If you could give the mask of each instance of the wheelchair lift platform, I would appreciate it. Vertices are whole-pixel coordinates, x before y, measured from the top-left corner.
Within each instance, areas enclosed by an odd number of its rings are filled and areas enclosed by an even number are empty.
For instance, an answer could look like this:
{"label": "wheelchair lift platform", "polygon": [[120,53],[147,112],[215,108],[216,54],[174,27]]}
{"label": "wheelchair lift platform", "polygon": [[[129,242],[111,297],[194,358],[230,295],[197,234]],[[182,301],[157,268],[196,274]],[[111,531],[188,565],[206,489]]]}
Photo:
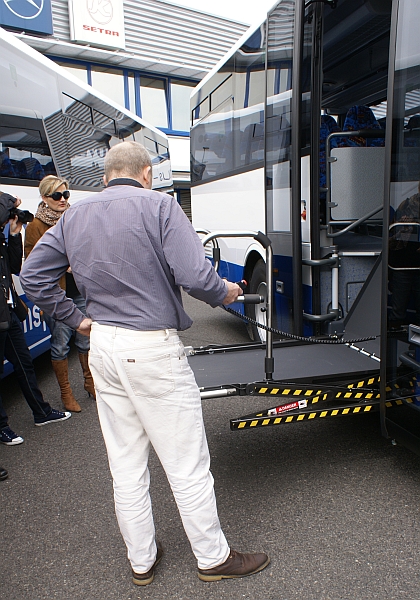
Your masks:
{"label": "wheelchair lift platform", "polygon": [[[265,347],[261,344],[252,344],[241,346],[186,348],[191,366],[203,399],[237,396],[256,396],[256,413],[229,420],[232,431],[272,425],[277,425],[319,418],[364,414],[379,411],[380,396],[379,383],[379,339],[358,344],[323,344],[321,352],[318,344],[306,344],[290,342],[277,342],[273,348],[274,367],[273,379],[264,379],[264,367]],[[408,382],[409,389],[387,389],[387,405],[396,405],[413,401],[409,396],[413,393],[414,382]],[[269,408],[261,409],[263,398],[265,403],[270,403]]]}
{"label": "wheelchair lift platform", "polygon": [[[262,232],[227,232],[209,233],[202,239],[203,245],[220,237],[254,237],[266,250],[266,276],[267,288],[265,297],[245,294],[236,301],[256,303],[265,302],[266,326],[266,343],[186,349],[203,399],[233,396],[258,396],[258,402],[270,402],[269,408],[230,421],[231,429],[235,429],[282,424],[331,416],[341,416],[379,411],[381,401],[388,405],[412,403],[416,383],[408,378],[386,386],[385,398],[380,397],[380,313],[377,309],[380,304],[380,256],[376,261],[359,294],[343,322],[343,332],[332,327],[327,338],[307,338],[278,331],[272,327],[273,296],[272,283],[272,244]],[[337,277],[332,276],[332,310],[326,315],[303,315],[307,320],[337,321]],[[286,339],[273,342],[273,332]],[[219,254],[214,251],[214,262],[218,264]],[[335,258],[332,270],[339,270]],[[229,310],[241,318],[245,317],[236,311]],[[258,322],[245,318],[260,327]],[[333,258],[327,260],[329,265]]]}
{"label": "wheelchair lift platform", "polygon": [[[379,339],[348,346],[344,344],[306,344],[289,342],[275,343],[273,349],[274,366],[273,381],[311,381],[315,379],[323,378],[331,380],[335,376],[342,378],[343,372],[351,378],[360,373],[367,374],[379,371]],[[241,346],[212,347],[188,349],[189,361],[199,387],[202,392],[214,389],[246,384],[257,381],[264,381],[265,375],[264,368],[265,348],[264,344],[249,344]],[[203,397],[210,397],[210,394],[203,394]]]}

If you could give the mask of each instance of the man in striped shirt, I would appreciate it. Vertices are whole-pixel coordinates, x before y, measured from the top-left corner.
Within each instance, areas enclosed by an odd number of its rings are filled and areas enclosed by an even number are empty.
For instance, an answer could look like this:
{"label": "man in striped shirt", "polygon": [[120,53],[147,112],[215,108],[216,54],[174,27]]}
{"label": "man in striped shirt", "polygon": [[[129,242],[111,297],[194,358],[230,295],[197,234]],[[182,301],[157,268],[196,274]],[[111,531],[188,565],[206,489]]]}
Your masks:
{"label": "man in striped shirt", "polygon": [[[164,551],[156,541],[149,491],[148,453],[152,444],[166,472],[187,534],[198,563],[198,577],[205,581],[240,577],[258,572],[268,565],[269,559],[265,553],[243,554],[230,549],[219,523],[210,464],[210,459],[202,417],[200,393],[176,331],[187,329],[193,323],[183,309],[180,287],[192,296],[215,306],[234,302],[243,291],[238,285],[220,278],[206,258],[200,240],[174,197],[151,190],[152,170],[150,157],[144,147],[134,142],[125,142],[112,147],[105,160],[105,190],[80,201],[68,209],[56,225],[45,233],[25,263],[21,273],[21,283],[28,297],[48,314],[90,337],[90,367],[94,378],[99,416],[114,484],[114,494],[117,518],[127,548],[134,584],[147,585],[153,581],[155,568]],[[88,318],[83,315],[58,285],[59,278],[70,265],[79,290],[86,300]]]}

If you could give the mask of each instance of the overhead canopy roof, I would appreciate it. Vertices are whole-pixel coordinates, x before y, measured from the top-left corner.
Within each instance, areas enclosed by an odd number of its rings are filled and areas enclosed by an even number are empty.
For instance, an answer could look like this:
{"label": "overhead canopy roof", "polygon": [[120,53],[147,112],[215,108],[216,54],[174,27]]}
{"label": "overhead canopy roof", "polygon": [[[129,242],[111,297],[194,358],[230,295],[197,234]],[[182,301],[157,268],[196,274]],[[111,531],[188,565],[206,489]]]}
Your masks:
{"label": "overhead canopy roof", "polygon": [[142,70],[199,80],[209,71],[241,36],[248,29],[247,25],[160,0],[124,0],[124,9],[126,50],[112,50],[99,48],[70,41],[68,0],[52,0],[54,36],[40,37],[23,33],[17,34],[28,44],[44,54]]}

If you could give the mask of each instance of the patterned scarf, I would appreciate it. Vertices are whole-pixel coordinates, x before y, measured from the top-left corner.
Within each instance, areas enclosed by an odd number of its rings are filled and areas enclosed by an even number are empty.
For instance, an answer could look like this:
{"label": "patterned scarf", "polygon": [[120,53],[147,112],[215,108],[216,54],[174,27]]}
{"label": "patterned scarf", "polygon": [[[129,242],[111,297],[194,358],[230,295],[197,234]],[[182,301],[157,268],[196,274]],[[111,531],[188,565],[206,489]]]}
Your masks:
{"label": "patterned scarf", "polygon": [[[60,212],[52,210],[46,203],[42,200],[38,206],[37,213],[36,211],[35,217],[42,221],[44,223],[48,225],[53,226],[57,223],[60,218],[65,211]],[[66,210],[70,207],[69,203],[67,201],[66,206]]]}

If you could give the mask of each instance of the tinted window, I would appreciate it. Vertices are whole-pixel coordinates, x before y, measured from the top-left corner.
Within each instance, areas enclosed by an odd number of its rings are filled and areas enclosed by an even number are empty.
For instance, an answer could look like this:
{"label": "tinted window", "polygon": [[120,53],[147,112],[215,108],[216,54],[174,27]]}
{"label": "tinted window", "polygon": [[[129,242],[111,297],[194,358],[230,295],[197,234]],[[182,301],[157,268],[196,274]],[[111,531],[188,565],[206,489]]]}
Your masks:
{"label": "tinted window", "polygon": [[235,151],[235,168],[241,168],[254,165],[264,159],[264,107],[265,85],[265,54],[264,37],[265,24],[257,29],[236,53],[234,57],[235,73],[235,110],[234,129]]}
{"label": "tinted window", "polygon": [[164,161],[169,159],[169,151],[167,147],[162,145],[148,137],[144,136],[143,144],[148,151],[150,155],[152,160],[152,164],[157,164]]}
{"label": "tinted window", "polygon": [[219,105],[232,98],[233,92],[233,79],[231,75],[227,80],[226,80],[213,91],[210,96],[210,107],[212,111],[216,109]]}
{"label": "tinted window", "polygon": [[[8,177],[16,179],[26,179],[39,181],[46,175],[51,174],[55,174],[55,168],[51,156],[47,142],[40,129],[30,128],[30,123],[26,128],[25,123],[25,118],[21,118],[21,123],[18,125],[0,125],[0,177]],[[18,121],[20,117],[15,117],[14,120]],[[4,116],[1,121],[4,122]]]}
{"label": "tinted window", "polygon": [[192,156],[191,177],[192,181],[196,181],[203,180],[227,174],[233,169],[233,131],[232,127],[233,117],[233,99],[229,98],[203,119],[200,122],[194,129],[194,135],[191,139],[191,158]]}
{"label": "tinted window", "polygon": [[291,226],[290,205],[291,192],[290,171],[291,136],[291,106],[292,96],[290,88],[292,68],[294,29],[294,5],[287,0],[283,0],[269,15],[268,34],[268,70],[272,75],[267,88],[266,145],[266,176],[268,228],[272,231],[289,231]]}
{"label": "tinted window", "polygon": [[210,111],[210,101],[209,97],[208,97],[203,100],[193,109],[192,114],[192,121],[193,125],[195,124],[207,115]]}

